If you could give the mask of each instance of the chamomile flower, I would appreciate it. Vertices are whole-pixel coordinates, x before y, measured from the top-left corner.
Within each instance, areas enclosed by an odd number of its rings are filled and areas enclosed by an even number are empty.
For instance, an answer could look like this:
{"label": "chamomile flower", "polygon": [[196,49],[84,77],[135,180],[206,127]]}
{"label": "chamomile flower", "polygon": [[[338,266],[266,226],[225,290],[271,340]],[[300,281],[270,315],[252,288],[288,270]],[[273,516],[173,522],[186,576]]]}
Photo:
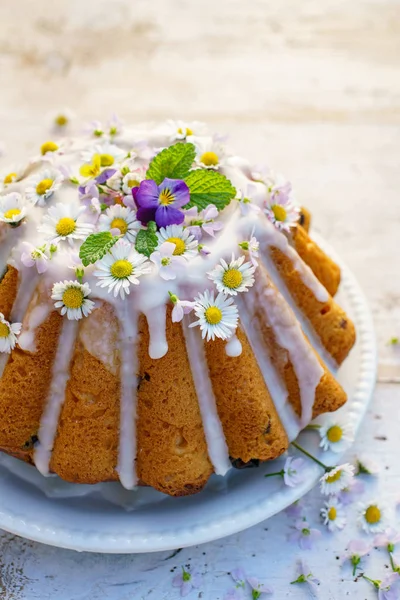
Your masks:
{"label": "chamomile flower", "polygon": [[62,141],[56,141],[48,140],[41,145],[40,150],[40,156],[38,160],[53,162],[56,156],[60,156],[64,153],[66,144]]}
{"label": "chamomile flower", "polygon": [[270,189],[269,194],[264,206],[264,210],[269,220],[279,229],[289,231],[291,227],[297,223],[299,216],[300,209],[293,201],[291,193],[291,185],[288,181],[283,184],[274,186]]}
{"label": "chamomile flower", "polygon": [[15,346],[17,341],[17,337],[20,333],[22,327],[22,323],[14,323],[12,324],[7,321],[2,313],[0,313],[0,352],[5,353],[9,353],[13,350]]}
{"label": "chamomile flower", "polygon": [[30,179],[29,184],[25,191],[26,198],[34,204],[38,204],[40,206],[45,206],[46,202],[60,187],[64,179],[59,170],[52,168],[48,168],[41,171]]}
{"label": "chamomile flower", "polygon": [[186,262],[183,257],[174,254],[176,247],[174,243],[166,241],[160,245],[157,250],[150,255],[150,259],[156,266],[159,274],[163,279],[168,280],[175,279],[177,275],[181,273],[185,266]]}
{"label": "chamomile flower", "polygon": [[74,114],[68,107],[64,107],[51,113],[50,118],[50,122],[52,127],[55,131],[59,133],[63,133],[67,129],[71,122],[74,118]]}
{"label": "chamomile flower", "polygon": [[181,226],[173,224],[163,227],[156,233],[160,245],[165,242],[169,242],[175,245],[173,253],[174,256],[181,256],[186,259],[190,259],[198,254],[197,248],[198,242],[193,235],[191,235],[189,231]]}
{"label": "chamomile flower", "polygon": [[45,235],[46,240],[55,244],[61,241],[67,240],[73,246],[73,240],[83,240],[93,231],[94,225],[86,221],[83,215],[87,207],[74,204],[69,204],[57,203],[56,205],[49,208],[47,213],[43,218],[43,223],[38,230]]}
{"label": "chamomile flower", "polygon": [[189,140],[193,142],[196,148],[196,158],[195,160],[196,164],[199,168],[203,168],[217,170],[226,164],[227,150],[224,144],[218,141],[216,141],[211,137],[194,137]]}
{"label": "chamomile flower", "polygon": [[325,451],[330,450],[337,453],[342,453],[353,439],[349,426],[338,420],[331,420],[320,427],[319,432],[321,439],[320,445]]}
{"label": "chamomile flower", "polygon": [[238,310],[232,299],[221,293],[214,299],[214,292],[206,290],[204,294],[200,294],[195,300],[194,312],[199,319],[191,324],[190,327],[199,326],[202,333],[202,338],[208,341],[217,337],[223,339],[229,339],[236,329],[238,321]]}
{"label": "chamomile flower", "polygon": [[350,485],[354,476],[354,467],[348,463],[341,465],[334,468],[330,471],[326,473],[321,477],[320,482],[321,493],[324,495],[331,495],[336,494]]}
{"label": "chamomile flower", "polygon": [[121,238],[102,259],[96,263],[96,269],[93,274],[100,279],[97,285],[103,288],[107,287],[109,292],[113,292],[114,297],[120,295],[122,299],[130,292],[130,286],[139,284],[139,277],[144,274],[149,273],[151,269],[147,258],[142,254],[138,253],[130,243]]}
{"label": "chamomile flower", "polygon": [[223,259],[221,259],[219,264],[210,272],[209,271],[208,276],[215,284],[218,291],[230,295],[237,295],[238,292],[247,292],[250,287],[254,284],[254,277],[255,267],[249,262],[244,262],[246,257],[242,256],[236,260],[233,254],[230,263],[228,263]]}
{"label": "chamomile flower", "polygon": [[126,155],[126,151],[113,144],[109,142],[105,142],[101,144],[96,144],[92,149],[88,150],[82,152],[81,156],[84,161],[89,162],[93,161],[94,156],[97,155],[100,157],[100,167],[110,167],[116,165],[114,164],[123,159]]}
{"label": "chamomile flower", "polygon": [[61,315],[67,315],[68,320],[79,320],[91,313],[94,307],[94,302],[88,298],[91,291],[88,283],[81,283],[77,281],[66,281],[56,283],[53,285],[51,297],[55,302],[55,307],[61,309]]}
{"label": "chamomile flower", "polygon": [[132,188],[139,186],[142,181],[146,178],[146,168],[142,166],[138,167],[133,170],[129,171],[124,174],[124,170],[122,170],[123,175],[122,184],[122,191],[126,194],[132,194]]}
{"label": "chamomile flower", "polygon": [[185,122],[181,120],[167,120],[167,126],[170,137],[170,142],[186,140],[190,136],[199,136],[207,134],[207,128],[205,124],[197,121],[191,122]]}
{"label": "chamomile flower", "polygon": [[15,165],[10,167],[4,171],[0,175],[0,190],[5,189],[10,185],[21,180],[25,174],[26,168],[24,168],[19,165]]}
{"label": "chamomile flower", "polygon": [[326,525],[331,532],[338,530],[342,530],[346,524],[346,519],[343,508],[341,504],[336,497],[331,497],[325,504],[325,505],[320,512],[324,525]]}
{"label": "chamomile flower", "polygon": [[46,243],[42,246],[38,247],[33,246],[30,242],[24,241],[21,245],[22,250],[21,257],[21,261],[25,266],[29,268],[35,266],[39,274],[43,273],[47,270],[49,257],[46,253]]}
{"label": "chamomile flower", "polygon": [[105,231],[118,230],[123,237],[125,239],[130,242],[134,242],[138,231],[141,227],[140,223],[136,218],[135,213],[129,208],[116,204],[107,209],[100,217],[99,222],[99,231]]}
{"label": "chamomile flower", "polygon": [[358,522],[364,531],[368,533],[376,533],[384,531],[387,526],[387,508],[379,501],[371,501],[369,502],[359,504],[359,511]]}
{"label": "chamomile flower", "polygon": [[0,198],[0,220],[13,226],[19,225],[22,220],[26,215],[26,207],[23,200],[22,195],[16,192],[13,192],[1,197]]}

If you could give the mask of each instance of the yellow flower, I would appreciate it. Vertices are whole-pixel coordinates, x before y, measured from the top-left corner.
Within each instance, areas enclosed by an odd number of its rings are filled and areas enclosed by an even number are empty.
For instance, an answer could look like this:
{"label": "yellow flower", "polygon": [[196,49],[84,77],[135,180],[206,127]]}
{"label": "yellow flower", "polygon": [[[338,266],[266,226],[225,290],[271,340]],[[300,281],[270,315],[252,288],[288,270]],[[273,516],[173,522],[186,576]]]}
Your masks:
{"label": "yellow flower", "polygon": [[99,154],[94,154],[91,164],[85,164],[80,167],[80,173],[83,177],[94,178],[100,174],[101,166],[101,158]]}

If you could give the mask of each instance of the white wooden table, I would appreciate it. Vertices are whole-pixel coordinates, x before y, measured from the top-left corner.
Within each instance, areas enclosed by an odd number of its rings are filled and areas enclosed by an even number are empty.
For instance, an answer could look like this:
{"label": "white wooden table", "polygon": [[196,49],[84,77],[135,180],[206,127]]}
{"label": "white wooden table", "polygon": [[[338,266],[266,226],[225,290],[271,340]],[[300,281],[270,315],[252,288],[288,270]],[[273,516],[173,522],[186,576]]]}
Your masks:
{"label": "white wooden table", "polygon": [[[115,109],[127,122],[172,117],[204,119],[217,129],[232,133],[232,142],[239,152],[259,162],[267,161],[291,178],[300,200],[313,211],[315,225],[355,272],[369,300],[375,318],[379,347],[379,380],[374,398],[349,460],[358,452],[372,456],[382,465],[381,477],[366,487],[365,499],[372,494],[384,497],[392,509],[392,524],[400,527],[400,513],[393,510],[400,497],[399,433],[400,409],[400,349],[386,344],[391,337],[400,337],[400,192],[400,6],[398,0],[313,0],[276,2],[231,0],[188,2],[181,0],[59,0],[50,4],[44,0],[3,0],[0,4],[0,140],[6,143],[7,156],[0,159],[0,167],[33,151],[48,135],[46,116],[55,107],[70,106],[82,119],[105,118]],[[195,565],[204,575],[202,587],[188,597],[221,600],[232,584],[227,573],[238,565],[273,586],[276,598],[307,598],[304,588],[289,585],[300,550],[286,541],[289,521],[287,515],[280,515],[245,532],[217,542],[185,550],[172,557],[170,551],[151,555],[113,556],[82,554],[50,548],[0,532],[0,599],[114,600],[143,599],[172,600],[180,596],[171,586],[173,571],[183,564]],[[348,510],[349,525],[339,536],[325,533],[314,551],[303,552],[315,575],[321,579],[320,598],[340,600],[350,595],[356,600],[375,598],[377,593],[363,580],[355,582],[347,569],[341,570],[338,559],[348,540],[358,536],[355,505]],[[383,553],[373,552],[365,572],[377,579],[385,575],[387,562]],[[309,519],[317,524],[322,498],[315,489],[307,498]]]}

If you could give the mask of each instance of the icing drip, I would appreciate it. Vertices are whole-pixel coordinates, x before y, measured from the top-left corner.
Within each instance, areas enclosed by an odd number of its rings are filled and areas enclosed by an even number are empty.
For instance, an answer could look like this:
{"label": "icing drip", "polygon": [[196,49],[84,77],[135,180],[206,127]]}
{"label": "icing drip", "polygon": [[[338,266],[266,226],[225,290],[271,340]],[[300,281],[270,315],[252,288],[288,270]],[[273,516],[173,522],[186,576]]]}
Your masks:
{"label": "icing drip", "polygon": [[78,321],[73,321],[65,319],[63,322],[62,329],[53,366],[53,370],[47,403],[42,415],[38,435],[39,442],[35,448],[34,455],[34,462],[38,470],[45,476],[49,475],[49,466],[60,414],[64,402],[66,390],[70,369],[70,365],[72,358],[79,325]]}
{"label": "icing drip", "polygon": [[294,368],[300,391],[302,409],[300,421],[300,429],[304,428],[312,419],[312,411],[315,398],[315,392],[324,371],[316,355],[306,339],[293,313],[277,289],[272,284],[266,272],[260,272],[253,289],[244,300],[249,311],[251,306],[256,306],[263,314],[263,321],[272,328],[278,345],[287,350],[289,358]]}
{"label": "icing drip", "polygon": [[293,409],[288,400],[288,393],[286,389],[272,364],[267,348],[262,338],[258,327],[258,323],[253,319],[249,313],[242,297],[239,297],[237,302],[240,312],[240,321],[254,353],[266,386],[269,392],[281,422],[290,440],[296,439],[300,430],[299,420],[295,414]]}
{"label": "icing drip", "polygon": [[232,335],[230,339],[226,342],[225,349],[227,356],[232,357],[236,357],[241,355],[242,351],[242,346],[240,340],[238,339],[236,335]]}
{"label": "icing drip", "polygon": [[149,331],[150,342],[149,345],[149,356],[153,359],[158,359],[163,357],[168,351],[168,344],[166,338],[166,306],[165,304],[158,306],[143,310],[147,320]]}
{"label": "icing drip", "polygon": [[28,273],[19,271],[19,283],[17,295],[12,309],[10,318],[11,322],[22,322],[25,315],[34,292],[38,282],[38,274],[30,272]]}
{"label": "icing drip", "polygon": [[121,381],[120,414],[119,456],[117,468],[121,484],[128,489],[134,488],[137,483],[137,478],[135,466],[136,450],[136,413],[138,360],[137,349],[138,327],[138,314],[132,309],[131,302],[128,301],[120,305],[118,313],[120,328],[120,337],[119,344],[121,360],[120,377]]}
{"label": "icing drip", "polygon": [[192,369],[192,375],[197,394],[210,459],[216,474],[224,476],[231,467],[228,449],[223,430],[218,414],[214,395],[209,375],[203,343],[199,331],[188,327],[189,320],[185,317],[183,324],[183,330],[186,343],[187,353]]}
{"label": "icing drip", "polygon": [[36,330],[42,325],[52,310],[54,308],[48,303],[42,303],[44,304],[39,304],[33,308],[28,316],[27,323],[24,323],[23,329],[18,339],[18,344],[21,349],[32,352],[36,351],[35,338]]}

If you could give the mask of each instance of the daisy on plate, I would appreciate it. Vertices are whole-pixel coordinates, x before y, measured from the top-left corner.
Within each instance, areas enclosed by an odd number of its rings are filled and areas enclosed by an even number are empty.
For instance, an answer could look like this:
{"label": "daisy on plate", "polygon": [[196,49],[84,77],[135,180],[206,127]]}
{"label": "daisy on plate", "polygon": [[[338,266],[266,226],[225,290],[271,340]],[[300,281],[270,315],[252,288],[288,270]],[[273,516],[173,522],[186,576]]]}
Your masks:
{"label": "daisy on plate", "polygon": [[230,295],[237,295],[238,292],[247,292],[250,287],[254,284],[254,277],[255,267],[249,262],[244,262],[246,257],[242,256],[236,260],[233,254],[231,260],[228,264],[224,259],[220,258],[220,262],[212,271],[208,273],[208,277],[215,283],[218,291]]}
{"label": "daisy on plate", "polygon": [[372,501],[364,503],[359,503],[359,512],[357,521],[365,532],[370,533],[376,533],[383,532],[386,528],[388,523],[387,516],[387,510],[385,505],[379,501]]}
{"label": "daisy on plate", "polygon": [[141,227],[140,223],[136,218],[135,212],[129,208],[116,204],[105,210],[101,215],[99,219],[99,231],[110,231],[117,230],[117,234],[123,236],[123,239],[133,243],[136,237],[138,231]]}
{"label": "daisy on plate", "polygon": [[346,519],[342,505],[336,497],[332,496],[325,504],[325,506],[321,509],[320,513],[324,524],[328,527],[329,531],[333,532],[338,530],[342,530],[346,524]]}
{"label": "daisy on plate", "polygon": [[199,326],[202,333],[202,338],[208,341],[217,337],[224,340],[229,338],[233,334],[237,327],[238,319],[238,310],[232,299],[220,292],[215,299],[214,292],[206,290],[203,294],[199,294],[195,301],[194,312],[199,319],[190,325],[190,327]]}
{"label": "daisy on plate", "polygon": [[321,477],[320,482],[321,493],[324,495],[331,495],[339,493],[342,489],[348,488],[351,483],[354,476],[354,467],[347,463],[336,467],[327,472]]}
{"label": "daisy on plate", "polygon": [[177,275],[181,273],[185,267],[186,261],[184,257],[175,254],[176,244],[166,241],[160,245],[157,250],[150,255],[150,260],[156,265],[159,275],[165,280],[175,279]]}
{"label": "daisy on plate", "polygon": [[22,167],[19,165],[15,165],[10,167],[6,170],[1,172],[0,179],[0,190],[5,189],[10,185],[21,180],[25,174],[26,168]]}
{"label": "daisy on plate", "polygon": [[319,428],[319,432],[321,439],[320,445],[325,451],[330,450],[337,453],[342,453],[354,439],[351,428],[340,420],[336,419],[337,420],[330,420]]}
{"label": "daisy on plate", "polygon": [[188,229],[184,229],[182,226],[173,224],[162,228],[156,233],[160,245],[166,242],[174,244],[175,246],[173,253],[174,256],[181,256],[188,260],[198,255],[197,246],[198,248],[198,242]]}
{"label": "daisy on plate", "polygon": [[15,346],[17,341],[17,337],[20,333],[22,327],[22,323],[14,323],[12,324],[7,321],[2,313],[0,313],[0,352],[5,353],[9,353],[13,350]]}
{"label": "daisy on plate", "polygon": [[64,179],[59,170],[53,168],[49,168],[41,171],[32,177],[29,181],[29,185],[25,190],[26,199],[33,203],[43,207],[48,199],[59,189]]}
{"label": "daisy on plate", "polygon": [[21,255],[21,262],[28,268],[36,266],[37,272],[40,274],[44,273],[48,267],[48,262],[49,258],[46,253],[46,244],[42,245],[44,246],[36,247],[27,241],[23,241],[21,245],[22,252]]}
{"label": "daisy on plate", "polygon": [[75,204],[69,204],[57,203],[56,205],[49,208],[47,213],[43,218],[43,223],[38,229],[39,232],[44,234],[47,241],[56,244],[59,242],[67,240],[72,246],[75,240],[84,240],[94,229],[94,225],[86,221],[83,215],[86,211],[86,207]]}
{"label": "daisy on plate", "polygon": [[150,272],[151,268],[146,256],[137,252],[132,245],[124,239],[120,239],[102,259],[96,263],[96,269],[93,275],[99,278],[98,286],[103,288],[107,287],[109,292],[113,292],[114,297],[120,295],[123,300],[126,294],[130,294],[130,286],[139,284],[139,277]]}
{"label": "daisy on plate", "polygon": [[118,162],[122,160],[126,155],[126,151],[116,145],[109,142],[105,142],[103,143],[94,145],[92,149],[83,151],[81,154],[81,158],[88,163],[92,162],[94,157],[97,155],[100,157],[100,167],[109,167],[113,166]]}
{"label": "daisy on plate", "polygon": [[0,198],[0,220],[13,226],[19,225],[26,215],[26,206],[23,200],[22,195],[16,192],[13,192],[1,197]]}
{"label": "daisy on plate", "polygon": [[198,167],[201,168],[217,170],[225,165],[227,157],[227,150],[225,145],[211,137],[194,137],[189,137],[188,141],[192,142],[195,146],[196,150],[196,155],[195,162]]}
{"label": "daisy on plate", "polygon": [[207,134],[207,128],[204,123],[195,121],[191,122],[187,122],[180,120],[168,120],[166,124],[169,136],[170,142],[181,141],[186,140],[190,136],[201,136]]}
{"label": "daisy on plate", "polygon": [[55,302],[54,304],[56,308],[61,309],[61,315],[67,315],[68,320],[79,320],[89,315],[92,311],[95,304],[89,297],[91,290],[88,283],[81,283],[77,281],[70,281],[66,280],[62,282],[58,282],[53,285],[51,297]]}

